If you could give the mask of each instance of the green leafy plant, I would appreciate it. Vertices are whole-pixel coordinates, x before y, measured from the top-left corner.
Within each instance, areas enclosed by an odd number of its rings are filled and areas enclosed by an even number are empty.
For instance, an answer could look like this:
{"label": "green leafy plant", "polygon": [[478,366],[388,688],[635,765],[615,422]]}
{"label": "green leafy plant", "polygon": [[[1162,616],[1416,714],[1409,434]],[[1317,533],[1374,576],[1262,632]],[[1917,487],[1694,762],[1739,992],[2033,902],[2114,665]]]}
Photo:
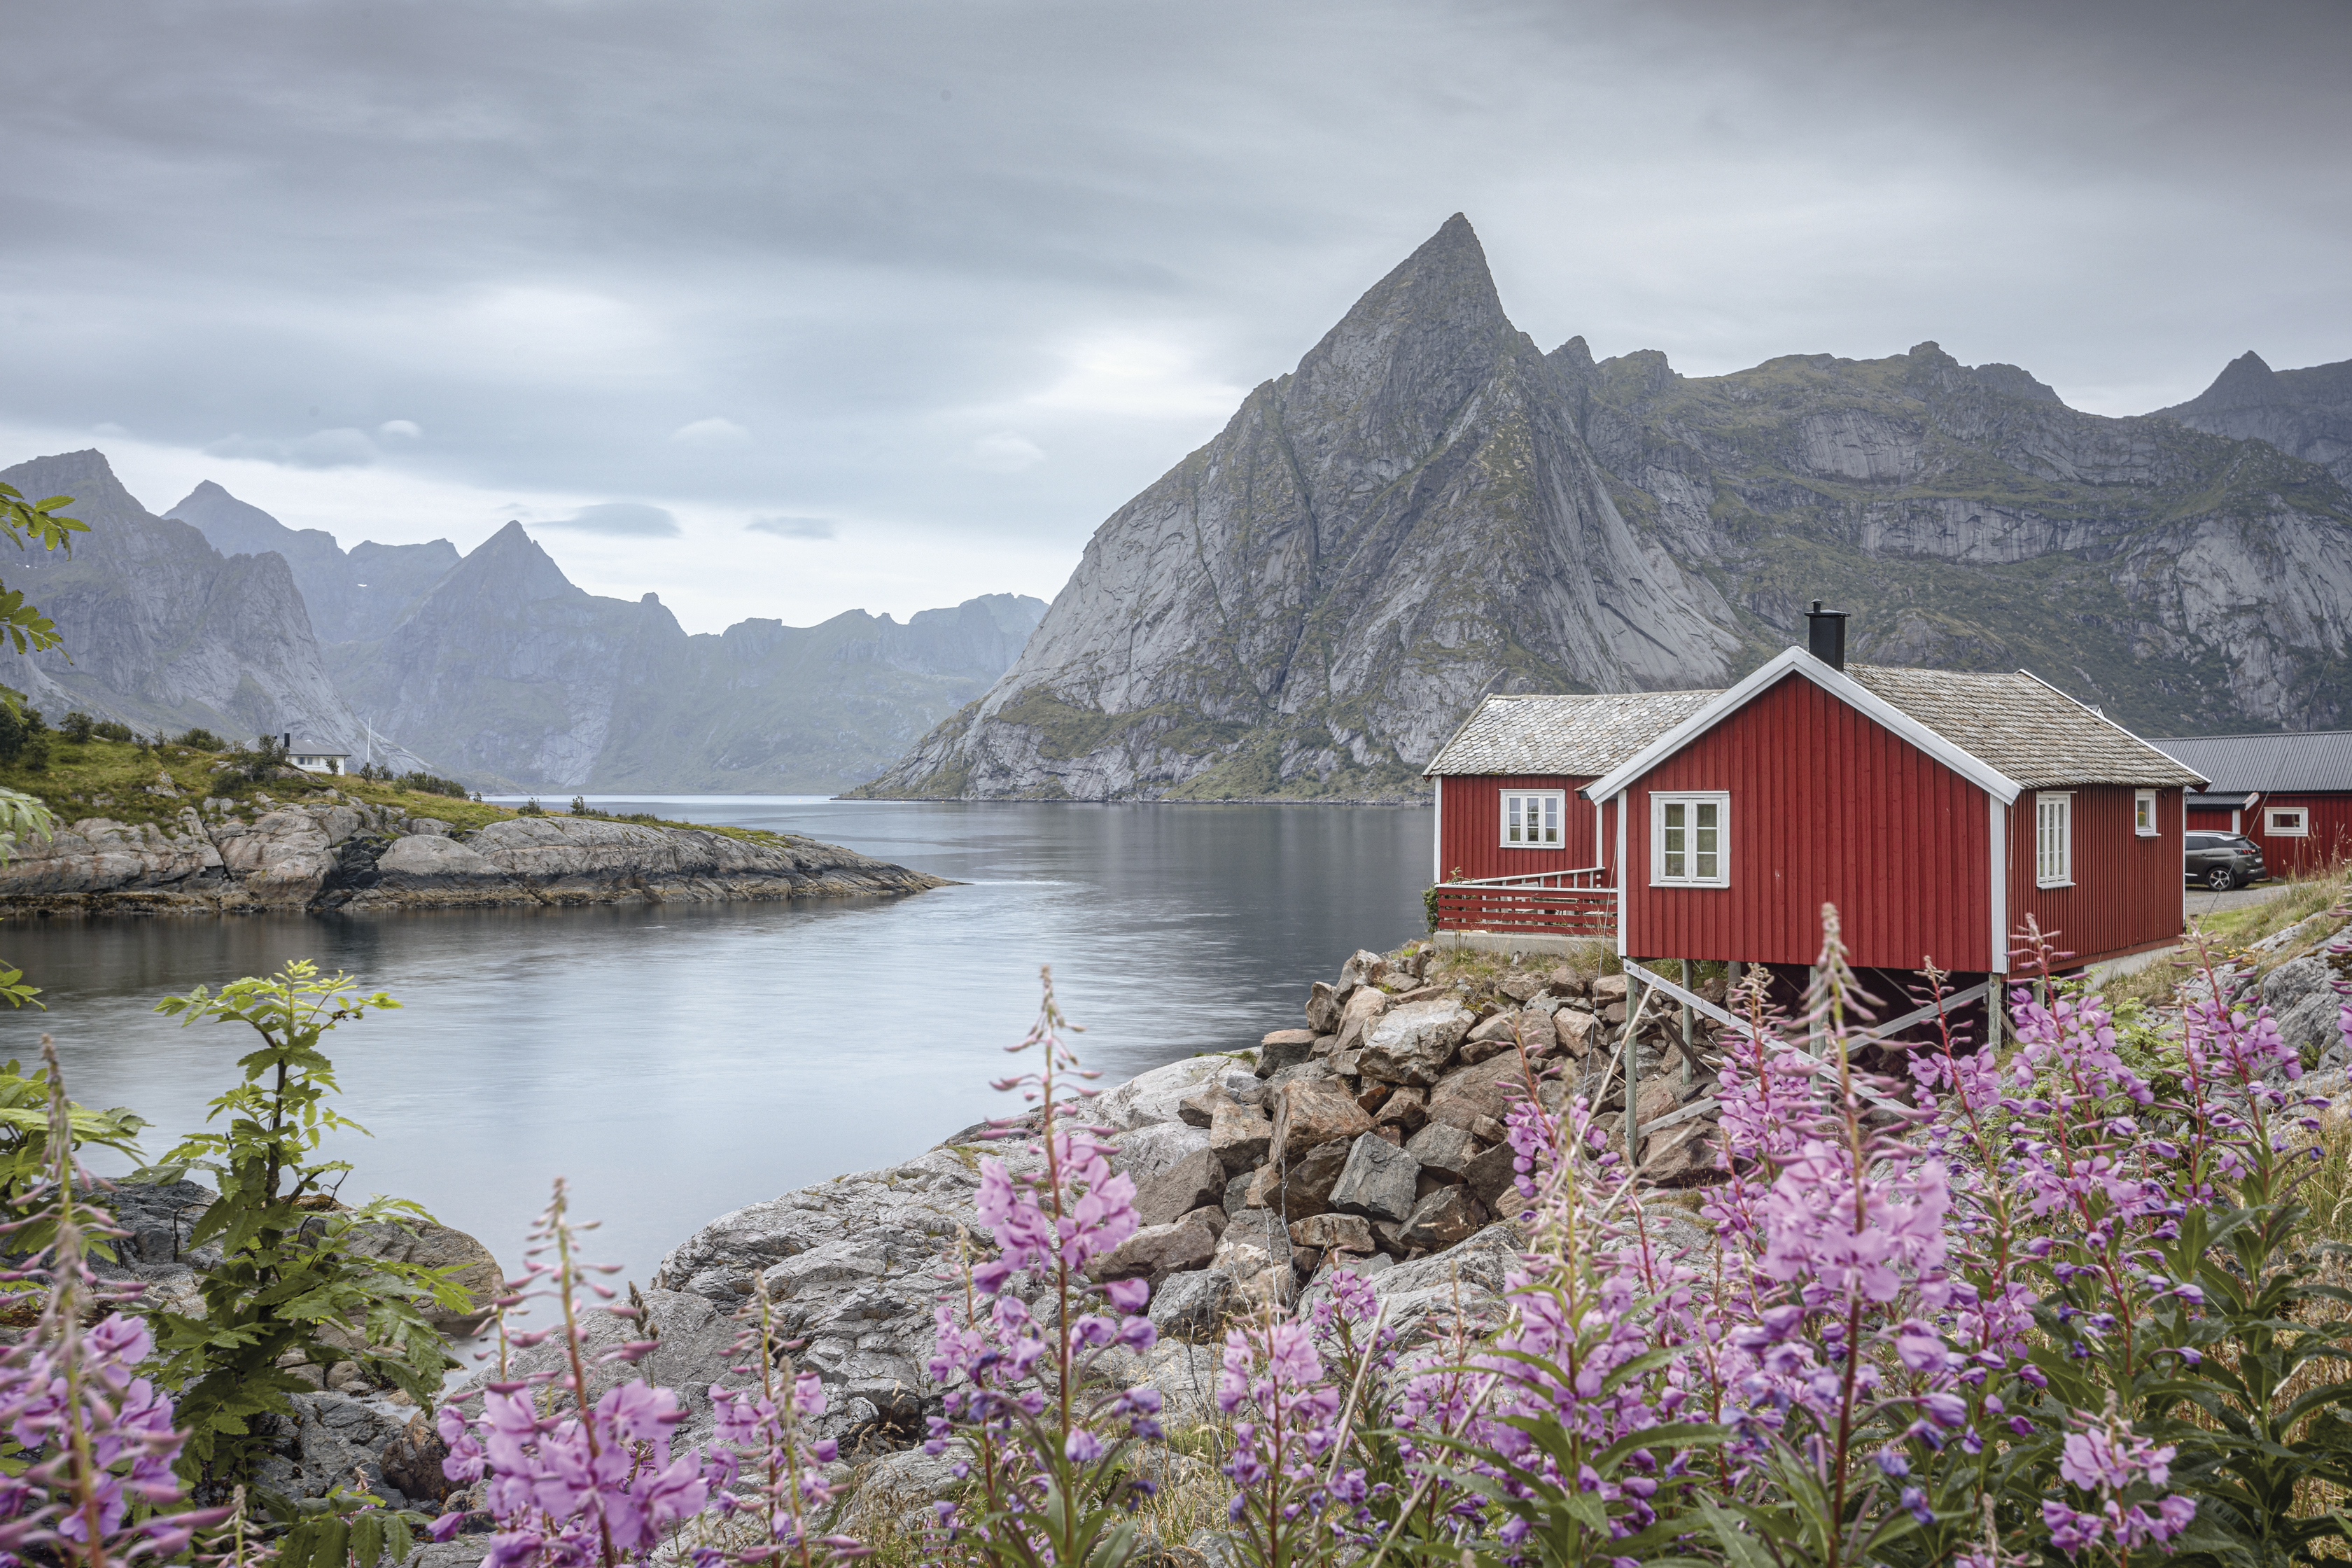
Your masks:
{"label": "green leafy plant", "polygon": [[[0,866],[13,857],[23,837],[46,841],[54,832],[54,820],[47,805],[35,796],[0,787]],[[26,1001],[46,1007],[35,999],[40,988],[24,984],[21,971],[0,963],[0,999],[5,999],[12,1008],[20,1008]]]}
{"label": "green leafy plant", "polygon": [[423,1514],[388,1509],[379,1496],[338,1486],[325,1497],[297,1500],[266,1499],[263,1505],[282,1529],[274,1542],[274,1568],[371,1568],[404,1562],[415,1548],[419,1531],[432,1522]]}
{"label": "green leafy plant", "polygon": [[176,744],[194,750],[215,752],[227,749],[226,742],[207,729],[198,727],[186,730],[176,738]]}
{"label": "green leafy plant", "polygon": [[[0,482],[0,531],[21,547],[35,542],[46,549],[70,548],[70,534],[87,531],[87,525],[62,513],[59,509],[72,504],[72,498],[60,495],[32,501],[6,482]],[[53,622],[26,602],[21,590],[0,587],[0,636],[20,655],[58,647],[63,640]],[[13,708],[14,700],[1,700]]]}
{"label": "green leafy plant", "polygon": [[[43,1066],[26,1077],[18,1061],[12,1059],[0,1068],[0,1204],[28,1215],[9,1238],[10,1250],[22,1256],[39,1252],[54,1238],[54,1224],[44,1215],[32,1213],[28,1205],[53,1168],[50,1069]],[[72,1149],[91,1145],[114,1149],[136,1160],[142,1158],[135,1138],[149,1123],[126,1107],[97,1110],[68,1101],[64,1110]],[[88,1244],[93,1255],[111,1258],[106,1243],[94,1237]]]}
{"label": "green leafy plant", "polygon": [[77,710],[68,711],[59,724],[58,732],[69,743],[85,744],[95,736],[97,721],[91,715]]}
{"label": "green leafy plant", "polygon": [[226,776],[232,780],[253,784],[260,784],[276,778],[281,769],[289,766],[289,754],[281,736],[266,734],[258,737],[251,746],[238,748],[230,753]]}
{"label": "green leafy plant", "polygon": [[[288,1396],[310,1387],[290,1367],[351,1360],[371,1379],[400,1387],[420,1405],[430,1404],[444,1371],[456,1364],[415,1301],[420,1293],[454,1310],[467,1301],[445,1271],[362,1254],[362,1226],[434,1222],[417,1204],[379,1196],[354,1209],[337,1205],[332,1191],[351,1164],[315,1157],[328,1132],[366,1131],[333,1108],[340,1085],[320,1042],[329,1030],[400,1005],[385,994],[361,994],[348,974],[321,975],[314,964],[298,960],[275,974],[163,999],[156,1010],[192,1023],[203,1018],[247,1026],[263,1042],[239,1059],[240,1082],[213,1100],[208,1119],[226,1127],[188,1136],[143,1178],[174,1179],[192,1167],[211,1174],[220,1194],[191,1227],[189,1246],[218,1242],[224,1257],[199,1279],[205,1314],[156,1313],[163,1382],[181,1393],[180,1412],[192,1429],[186,1461],[194,1477],[216,1486],[247,1478],[257,1447],[254,1418],[286,1412]],[[330,1327],[361,1333],[358,1348],[321,1337]]]}

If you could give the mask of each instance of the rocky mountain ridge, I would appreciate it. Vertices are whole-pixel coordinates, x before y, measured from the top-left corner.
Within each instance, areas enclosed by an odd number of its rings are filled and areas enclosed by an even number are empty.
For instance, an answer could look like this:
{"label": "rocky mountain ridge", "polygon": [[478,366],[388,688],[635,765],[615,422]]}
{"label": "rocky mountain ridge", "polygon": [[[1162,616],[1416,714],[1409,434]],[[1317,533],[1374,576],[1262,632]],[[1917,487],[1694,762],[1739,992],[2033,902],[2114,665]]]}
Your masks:
{"label": "rocky mountain ridge", "polygon": [[446,541],[394,547],[365,541],[347,552],[324,531],[292,529],[207,480],[160,519],[145,511],[94,450],[32,460],[0,474],[30,495],[68,494],[89,529],[68,554],[30,558],[8,577],[58,621],[67,646],[0,672],[52,718],[75,708],[151,732],[202,727],[231,739],[286,731],[404,770],[419,767],[483,789],[835,792],[866,780],[1007,668],[1045,606],[1035,599],[992,594],[898,621],[852,610],[811,628],[751,618],[716,635],[688,637],[652,594],[632,603],[580,590],[518,523],[463,556]]}
{"label": "rocky mountain ridge", "polygon": [[28,552],[5,575],[53,619],[66,638],[63,647],[28,656],[0,654],[0,680],[23,690],[52,720],[75,708],[123,721],[146,733],[204,728],[232,739],[291,730],[308,738],[350,745],[359,729],[327,674],[308,612],[288,562],[278,554],[224,555],[191,523],[149,514],[123,488],[100,452],[87,450],[35,459],[0,471],[0,478],[35,498],[62,493],[75,498],[69,513],[89,525],[68,553]]}
{"label": "rocky mountain ridge", "polygon": [[328,662],[340,691],[373,723],[464,779],[520,788],[835,793],[861,782],[1007,668],[1044,607],[1037,600],[999,594],[912,616],[907,625],[852,610],[811,628],[749,619],[719,634],[688,635],[653,593],[633,601],[593,595],[575,586],[519,523],[509,523],[458,563],[414,605],[391,636],[330,647]]}
{"label": "rocky mountain ridge", "polygon": [[[1595,362],[1580,338],[1543,355],[1506,317],[1475,235],[1457,214],[1284,375],[1255,389],[1222,433],[1104,522],[1019,660],[985,695],[929,735],[864,793],[887,797],[1410,799],[1423,794],[1416,770],[1480,695],[1721,686],[1800,637],[1801,606],[1818,596],[1850,609],[1862,658],[1964,668],[2030,668],[2147,732],[2340,723],[2352,710],[2352,496],[2327,466],[2324,431],[2291,451],[2226,430],[2210,405],[2122,420],[2078,413],[2019,366],[1961,364],[1931,342],[1879,361],[1795,354],[1727,376],[1684,378],[1654,351]],[[2315,430],[2340,366],[2280,376]]]}

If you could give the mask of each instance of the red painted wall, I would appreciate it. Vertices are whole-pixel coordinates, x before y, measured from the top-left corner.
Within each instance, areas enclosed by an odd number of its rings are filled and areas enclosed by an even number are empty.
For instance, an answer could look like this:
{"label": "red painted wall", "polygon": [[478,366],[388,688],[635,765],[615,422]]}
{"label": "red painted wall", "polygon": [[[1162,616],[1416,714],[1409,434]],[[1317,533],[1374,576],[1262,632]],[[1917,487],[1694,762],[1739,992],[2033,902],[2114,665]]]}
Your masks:
{"label": "red painted wall", "polygon": [[[2274,877],[2303,871],[2315,871],[2352,859],[2352,793],[2265,795],[2242,816],[2242,831],[2255,840],[2263,852],[2265,865]],[[2305,837],[2273,837],[2264,832],[2269,808],[2297,807],[2309,811],[2309,836]]]}
{"label": "red painted wall", "polygon": [[[1808,964],[1819,955],[1821,904],[1836,903],[1854,964],[1916,972],[1925,955],[1949,971],[1984,972],[1991,963],[1988,796],[1973,784],[1801,677],[1791,675],[1667,760],[1628,791],[1625,949],[1631,955]],[[1730,792],[1730,886],[1720,889],[1649,887],[1649,792],[1712,789]]]}
{"label": "red painted wall", "polygon": [[2233,811],[2222,808],[2205,807],[2189,809],[2187,826],[2189,830],[2229,833],[2239,830],[2232,826]]}
{"label": "red painted wall", "polygon": [[[1438,782],[1443,795],[1438,815],[1439,866],[1443,879],[1471,879],[1587,868],[1600,864],[1602,858],[1594,846],[1594,805],[1577,793],[1592,776],[1513,776],[1462,775],[1442,777]],[[1500,794],[1506,789],[1559,789],[1565,793],[1561,848],[1506,848],[1501,843]]]}
{"label": "red painted wall", "polygon": [[2078,965],[2176,938],[2183,931],[2183,792],[2177,788],[2158,791],[2158,836],[2141,838],[2135,831],[2134,788],[2118,785],[2074,785],[2073,887],[2042,889],[2035,887],[2035,791],[2023,791],[2010,808],[2010,927],[2022,931],[2029,912]]}

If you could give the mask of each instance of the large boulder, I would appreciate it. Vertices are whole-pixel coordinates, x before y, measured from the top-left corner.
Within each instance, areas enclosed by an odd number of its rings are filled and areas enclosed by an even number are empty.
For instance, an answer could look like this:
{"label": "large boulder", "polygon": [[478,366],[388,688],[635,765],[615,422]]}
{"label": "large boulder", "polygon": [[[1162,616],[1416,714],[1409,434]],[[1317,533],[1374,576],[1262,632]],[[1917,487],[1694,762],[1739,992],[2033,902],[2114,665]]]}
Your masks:
{"label": "large boulder", "polygon": [[1399,1237],[1408,1248],[1433,1251],[1448,1247],[1468,1237],[1485,1225],[1488,1216],[1474,1196],[1464,1186],[1449,1185],[1438,1188],[1417,1202]]}
{"label": "large boulder", "polygon": [[1389,1011],[1391,1000],[1386,994],[1367,985],[1357,990],[1341,1007],[1335,1033],[1334,1051],[1353,1051],[1362,1047],[1368,1030],[1372,1024]]}
{"label": "large boulder", "polygon": [[1219,1239],[1205,1224],[1189,1221],[1142,1226],[1109,1253],[1095,1260],[1088,1270],[1095,1279],[1104,1281],[1139,1279],[1155,1283],[1177,1272],[1204,1268],[1217,1254]]}
{"label": "large boulder", "polygon": [[2341,976],[2327,955],[2315,953],[2290,961],[2263,976],[2260,989],[2261,1001],[2270,1008],[2284,1042],[2301,1051],[2322,1070],[2345,1065],[2352,1048],[2344,1037],[2351,1000],[2335,988]]}
{"label": "large boulder", "polygon": [[1475,1131],[1482,1117],[1501,1123],[1512,1104],[1526,1096],[1526,1077],[1515,1054],[1455,1069],[1444,1077],[1431,1091],[1427,1120]]}
{"label": "large boulder", "polygon": [[1366,1033],[1359,1068],[1364,1077],[1397,1084],[1423,1087],[1437,1084],[1454,1051],[1473,1026],[1473,1015],[1454,999],[1439,998],[1400,1005],[1384,1014]]}
{"label": "large boulder", "polygon": [[1430,1123],[1405,1143],[1405,1150],[1413,1155],[1424,1172],[1433,1172],[1451,1182],[1464,1181],[1476,1152],[1472,1135],[1465,1130],[1443,1121]]}
{"label": "large boulder", "polygon": [[1357,1138],[1329,1200],[1332,1210],[1400,1223],[1409,1217],[1414,1205],[1420,1165],[1412,1154],[1370,1131]]}
{"label": "large boulder", "polygon": [[1373,1129],[1373,1121],[1334,1079],[1295,1080],[1282,1085],[1276,1092],[1269,1157],[1285,1161],[1297,1160],[1312,1148],[1338,1140],[1350,1140]]}
{"label": "large boulder", "polygon": [[452,1309],[422,1298],[418,1303],[425,1317],[443,1332],[462,1338],[479,1331],[496,1299],[503,1293],[504,1272],[491,1252],[471,1235],[433,1222],[405,1226],[388,1224],[362,1227],[352,1250],[365,1256],[444,1270],[447,1279],[466,1293],[467,1306]]}
{"label": "large boulder", "polygon": [[1216,1107],[1208,1134],[1208,1144],[1229,1173],[1241,1173],[1264,1162],[1273,1136],[1272,1122],[1255,1107],[1234,1103]]}
{"label": "large boulder", "polygon": [[1217,1335],[1234,1296],[1235,1281],[1232,1275],[1213,1268],[1172,1275],[1159,1284],[1152,1296],[1148,1314],[1161,1334],[1183,1340],[1202,1340]]}
{"label": "large boulder", "polygon": [[1203,1147],[1186,1156],[1172,1166],[1139,1185],[1135,1205],[1139,1222],[1146,1226],[1171,1224],[1203,1205],[1221,1205],[1229,1177],[1216,1151]]}
{"label": "large boulder", "polygon": [[1212,1133],[1179,1121],[1153,1122],[1119,1134],[1109,1140],[1114,1146],[1113,1163],[1139,1184],[1157,1178],[1193,1154],[1210,1150]]}
{"label": "large boulder", "polygon": [[1289,1163],[1267,1194],[1265,1206],[1295,1219],[1324,1213],[1329,1206],[1331,1194],[1345,1168],[1354,1141],[1343,1138],[1318,1146]]}

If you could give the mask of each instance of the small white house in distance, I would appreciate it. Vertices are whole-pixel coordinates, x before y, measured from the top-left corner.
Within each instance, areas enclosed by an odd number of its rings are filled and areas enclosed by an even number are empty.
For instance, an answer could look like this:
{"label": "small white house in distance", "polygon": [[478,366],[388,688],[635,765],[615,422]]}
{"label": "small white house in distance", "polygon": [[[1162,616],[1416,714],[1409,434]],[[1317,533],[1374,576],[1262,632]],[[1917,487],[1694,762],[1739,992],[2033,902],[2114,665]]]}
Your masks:
{"label": "small white house in distance", "polygon": [[290,731],[282,737],[290,764],[303,771],[332,774],[342,774],[349,753],[327,749],[314,742],[305,742],[299,745]]}

